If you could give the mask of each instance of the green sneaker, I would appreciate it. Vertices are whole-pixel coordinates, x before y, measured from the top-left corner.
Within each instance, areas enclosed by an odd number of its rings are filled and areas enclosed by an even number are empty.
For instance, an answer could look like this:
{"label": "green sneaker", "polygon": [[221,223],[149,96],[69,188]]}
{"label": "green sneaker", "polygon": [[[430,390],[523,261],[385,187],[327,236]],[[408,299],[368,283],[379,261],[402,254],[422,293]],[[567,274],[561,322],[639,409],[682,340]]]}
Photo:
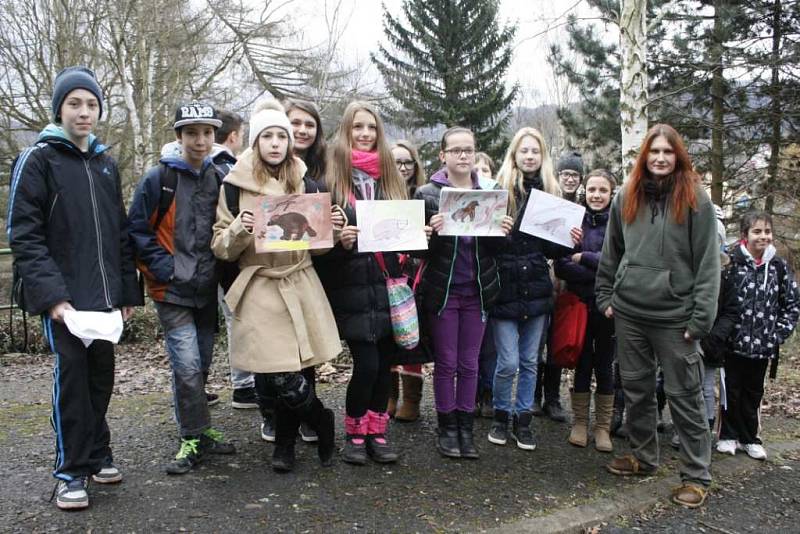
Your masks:
{"label": "green sneaker", "polygon": [[200,443],[199,447],[201,452],[206,453],[225,455],[234,454],[236,451],[233,444],[225,441],[223,433],[209,426],[200,436]]}
{"label": "green sneaker", "polygon": [[181,446],[174,460],[165,467],[168,474],[184,474],[190,471],[200,461],[201,455],[201,439],[189,437],[185,437],[181,439]]}

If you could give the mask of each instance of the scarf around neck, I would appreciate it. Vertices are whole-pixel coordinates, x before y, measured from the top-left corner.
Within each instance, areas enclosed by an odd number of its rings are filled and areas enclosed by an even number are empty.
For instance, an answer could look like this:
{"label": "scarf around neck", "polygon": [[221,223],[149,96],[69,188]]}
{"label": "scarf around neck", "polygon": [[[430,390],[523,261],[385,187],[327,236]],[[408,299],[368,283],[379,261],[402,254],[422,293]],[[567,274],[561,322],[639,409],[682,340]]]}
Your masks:
{"label": "scarf around neck", "polygon": [[665,214],[667,200],[671,193],[674,186],[674,177],[671,176],[657,180],[649,176],[645,176],[642,182],[642,186],[645,198],[651,210],[651,225],[660,211]]}
{"label": "scarf around neck", "polygon": [[366,152],[353,149],[351,151],[351,161],[352,167],[359,169],[375,179],[379,179],[381,171],[379,155],[377,151],[371,152]]}

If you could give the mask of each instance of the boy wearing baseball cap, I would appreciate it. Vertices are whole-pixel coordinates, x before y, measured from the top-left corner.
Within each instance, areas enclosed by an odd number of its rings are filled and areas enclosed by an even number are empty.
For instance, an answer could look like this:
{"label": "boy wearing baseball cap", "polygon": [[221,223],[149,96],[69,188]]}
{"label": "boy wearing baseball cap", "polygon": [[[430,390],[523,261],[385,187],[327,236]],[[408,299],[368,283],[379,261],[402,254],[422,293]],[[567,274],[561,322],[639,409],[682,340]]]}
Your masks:
{"label": "boy wearing baseball cap", "polygon": [[[93,72],[79,65],[64,69],[55,78],[52,102],[53,122],[40,133],[37,143],[22,152],[12,166],[6,231],[14,257],[15,301],[30,314],[41,314],[44,333],[54,354],[52,425],[56,434],[56,457],[53,475],[58,481],[54,494],[59,509],[81,509],[89,506],[88,480],[108,484],[122,481],[122,475],[113,462],[106,414],[114,384],[114,350],[112,341],[122,333],[122,321],[129,319],[134,307],[141,304],[117,166],[108,149],[92,134],[102,113],[103,94]],[[94,315],[86,322],[87,312],[108,312]]]}
{"label": "boy wearing baseball cap", "polygon": [[222,173],[209,158],[214,142],[215,130],[222,125],[214,108],[206,103],[195,102],[177,106],[173,125],[180,148],[180,154],[163,156],[158,165],[148,170],[137,186],[129,213],[129,219],[139,268],[145,279],[149,296],[153,300],[165,334],[165,342],[172,370],[175,418],[180,432],[180,446],[176,458],[165,467],[168,474],[182,474],[191,470],[205,453],[231,454],[236,451],[211,424],[205,383],[212,356],[216,322],[217,284],[215,261],[210,245]]}

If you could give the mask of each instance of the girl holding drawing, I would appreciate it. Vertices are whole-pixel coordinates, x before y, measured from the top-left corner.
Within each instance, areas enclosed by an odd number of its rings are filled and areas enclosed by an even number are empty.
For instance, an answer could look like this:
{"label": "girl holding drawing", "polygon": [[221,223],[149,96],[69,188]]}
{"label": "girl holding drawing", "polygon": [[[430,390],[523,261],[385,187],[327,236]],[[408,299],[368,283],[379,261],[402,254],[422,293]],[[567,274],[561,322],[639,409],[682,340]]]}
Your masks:
{"label": "girl holding drawing", "polygon": [[[231,213],[226,195],[231,187],[221,187],[211,247],[217,258],[228,261],[238,260],[240,272],[226,295],[226,300],[234,316],[232,327],[231,361],[238,368],[256,373],[256,387],[260,401],[265,398],[274,398],[275,420],[275,446],[272,463],[273,469],[280,472],[291,471],[294,465],[294,445],[300,423],[304,421],[318,434],[318,454],[323,465],[330,465],[334,449],[334,415],[315,395],[313,386],[304,376],[303,370],[333,359],[342,351],[332,312],[307,250],[284,252],[256,253],[254,235],[255,211],[259,196],[304,193],[305,164],[292,154],[293,136],[291,126],[282,106],[277,101],[267,100],[258,105],[250,120],[249,148],[239,159],[224,181],[238,189],[238,214]],[[334,227],[343,225],[344,220],[333,215]]]}
{"label": "girl holding drawing", "polygon": [[[387,411],[392,416],[398,421],[412,422],[419,418],[423,384],[422,363],[407,363],[392,367],[391,382],[391,389]],[[422,164],[415,146],[407,140],[398,140],[392,145],[391,150],[398,172],[406,185],[409,198],[413,196],[417,188],[422,186],[427,181]],[[404,270],[412,281],[420,262],[407,255]],[[399,406],[400,397],[400,387],[402,381],[402,402]]]}
{"label": "girl holding drawing", "polygon": [[584,200],[586,208],[582,226],[583,234],[581,243],[576,248],[576,252],[555,262],[555,275],[566,283],[567,289],[577,295],[588,306],[588,319],[583,350],[577,364],[572,395],[573,425],[568,441],[575,446],[586,447],[588,443],[588,428],[592,371],[596,379],[594,436],[596,450],[603,452],[611,452],[613,447],[610,437],[610,429],[614,398],[614,384],[612,368],[614,323],[596,308],[594,294],[595,277],[608,221],[610,204],[616,181],[612,174],[602,168],[590,172],[586,177]]}
{"label": "girl holding drawing", "polygon": [[[497,177],[500,186],[509,191],[509,212],[517,221],[498,259],[501,288],[496,305],[491,312],[491,321],[497,354],[493,393],[494,419],[488,438],[491,443],[504,446],[507,442],[509,417],[512,413],[512,436],[522,450],[533,450],[537,446],[531,429],[534,388],[536,384],[540,342],[546,326],[548,314],[552,311],[553,287],[546,258],[557,258],[567,255],[572,249],[520,232],[519,226],[531,192],[534,188],[560,197],[559,188],[548,151],[541,133],[535,129],[525,127],[516,132],[505,155]],[[581,229],[574,228],[570,231],[574,244],[580,241]],[[516,403],[512,406],[513,382],[518,373]]]}
{"label": "girl holding drawing", "polygon": [[[439,156],[444,167],[432,176],[430,182],[416,191],[415,198],[425,200],[426,217],[434,231],[427,254],[428,262],[421,285],[424,304],[431,314],[430,323],[435,358],[434,379],[434,390],[438,421],[437,449],[443,456],[477,459],[478,455],[473,438],[473,423],[478,374],[478,357],[487,317],[487,310],[492,306],[500,289],[494,256],[502,241],[503,237],[438,236],[444,225],[444,216],[438,212],[442,188],[481,189],[477,173],[473,171],[475,151],[475,137],[469,129],[454,126],[443,134]],[[507,215],[502,222],[503,232],[507,234],[511,229],[513,222]]]}
{"label": "girl holding drawing", "polygon": [[[334,203],[343,209],[350,224],[342,229],[340,240],[331,252],[319,258],[317,267],[335,316],[341,338],[346,341],[353,359],[353,373],[347,389],[345,422],[346,440],[342,455],[345,462],[364,465],[368,457],[379,463],[395,462],[398,456],[387,439],[388,418],[387,409],[391,380],[389,358],[398,347],[394,343],[385,276],[374,254],[357,252],[358,233],[355,206],[357,200],[404,200],[408,198],[404,182],[398,173],[384,133],[383,123],[377,111],[370,103],[356,101],[348,105],[328,152],[326,182]],[[397,253],[383,252],[383,257],[389,277],[401,276]]]}

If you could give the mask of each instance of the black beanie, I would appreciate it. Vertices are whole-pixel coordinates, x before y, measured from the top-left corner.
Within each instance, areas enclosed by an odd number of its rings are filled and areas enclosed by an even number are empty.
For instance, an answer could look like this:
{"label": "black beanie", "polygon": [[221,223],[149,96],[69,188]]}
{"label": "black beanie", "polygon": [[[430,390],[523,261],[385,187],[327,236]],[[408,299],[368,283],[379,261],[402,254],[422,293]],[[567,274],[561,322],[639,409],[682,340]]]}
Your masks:
{"label": "black beanie", "polygon": [[92,70],[82,66],[71,66],[60,71],[56,77],[53,88],[52,105],[53,116],[57,123],[60,121],[60,109],[65,99],[69,93],[76,89],[84,89],[90,92],[98,99],[100,116],[102,116],[103,102],[102,91]]}
{"label": "black beanie", "polygon": [[582,178],[584,173],[582,155],[576,151],[569,151],[562,154],[557,164],[557,172],[559,173],[565,170],[571,170],[577,172]]}

